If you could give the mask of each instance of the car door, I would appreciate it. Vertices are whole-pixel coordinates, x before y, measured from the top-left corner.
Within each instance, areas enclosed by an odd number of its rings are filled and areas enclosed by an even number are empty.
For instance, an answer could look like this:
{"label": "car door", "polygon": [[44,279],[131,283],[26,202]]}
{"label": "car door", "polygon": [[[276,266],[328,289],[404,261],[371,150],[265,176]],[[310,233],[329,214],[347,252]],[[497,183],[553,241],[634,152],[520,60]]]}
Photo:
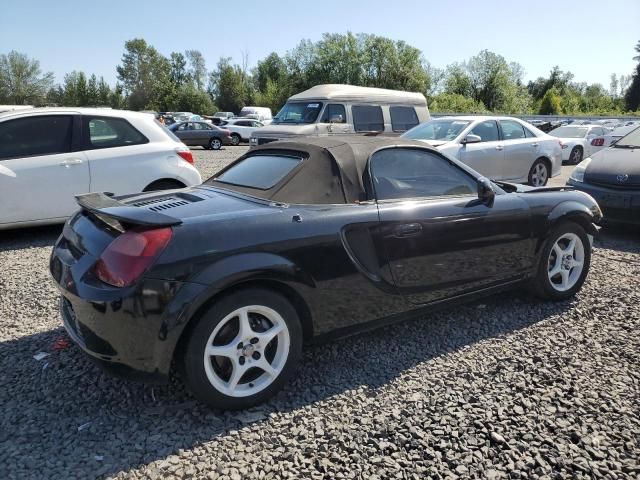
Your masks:
{"label": "car door", "polygon": [[494,179],[505,179],[504,162],[504,147],[500,137],[498,127],[495,120],[481,121],[474,125],[465,135],[475,135],[480,137],[480,141],[475,143],[462,143],[458,153],[458,159],[476,171],[489,178]]}
{"label": "car door", "polygon": [[0,224],[65,218],[71,215],[77,208],[74,195],[87,192],[89,188],[89,168],[84,153],[74,148],[74,140],[79,127],[77,116],[66,114],[47,114],[45,115],[30,115],[25,117],[7,120],[0,123]]}
{"label": "car door", "polygon": [[234,123],[234,128],[233,130],[241,136],[241,139],[246,139],[250,138],[253,124],[255,120],[239,120]]}
{"label": "car door", "polygon": [[503,141],[504,149],[504,161],[503,174],[502,178],[506,180],[519,180],[528,177],[529,172],[534,162],[538,157],[538,152],[540,145],[540,140],[536,138],[527,138],[524,127],[519,123],[513,120],[499,120],[499,124]]}
{"label": "car door", "polygon": [[351,133],[351,127],[347,122],[346,110],[343,104],[331,103],[326,105],[318,123],[318,131],[320,135],[336,135]]}
{"label": "car door", "polygon": [[378,252],[387,262],[399,293],[406,296],[414,304],[424,304],[522,279],[533,268],[534,250],[529,209],[526,203],[516,195],[498,191],[491,203],[485,203],[477,197],[477,179],[442,155],[428,150],[404,147],[380,150],[371,157],[369,168],[378,207],[380,226],[375,236]]}
{"label": "car door", "polygon": [[177,126],[173,132],[184,144],[189,145],[193,145],[193,132],[190,127],[190,122],[183,122]]}
{"label": "car door", "polygon": [[190,122],[192,130],[191,130],[193,137],[194,145],[207,146],[212,136],[215,136],[213,132],[213,127],[211,127],[207,124],[202,122]]}

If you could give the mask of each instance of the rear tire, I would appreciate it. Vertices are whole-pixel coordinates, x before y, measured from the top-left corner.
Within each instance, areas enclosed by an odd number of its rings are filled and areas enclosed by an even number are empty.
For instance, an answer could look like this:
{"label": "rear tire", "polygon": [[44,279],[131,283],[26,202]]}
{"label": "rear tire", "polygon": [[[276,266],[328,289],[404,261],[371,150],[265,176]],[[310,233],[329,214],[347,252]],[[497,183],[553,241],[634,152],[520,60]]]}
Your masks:
{"label": "rear tire", "polygon": [[241,137],[237,134],[232,134],[231,137],[231,144],[234,146],[238,146],[241,142]]}
{"label": "rear tire", "polygon": [[158,180],[152,183],[146,187],[143,191],[145,192],[167,190],[185,188],[185,185],[176,180],[164,179],[162,180]]}
{"label": "rear tire", "polygon": [[205,311],[192,331],[186,345],[183,361],[185,381],[195,396],[201,401],[212,407],[230,410],[243,409],[262,403],[279,391],[295,370],[301,356],[302,344],[302,329],[296,310],[283,296],[268,290],[252,288],[238,291],[218,300]]}
{"label": "rear tire", "polygon": [[583,151],[582,147],[578,146],[574,146],[570,154],[569,161],[569,165],[574,165],[578,164],[582,161],[583,155]]}
{"label": "rear tire", "polygon": [[576,223],[570,222],[564,222],[550,231],[541,251],[537,274],[532,283],[533,294],[541,298],[556,301],[565,300],[572,297],[581,289],[590,268],[591,248],[588,237],[584,229]]}
{"label": "rear tire", "polygon": [[528,184],[535,187],[540,187],[546,185],[550,176],[550,168],[547,162],[543,159],[537,159],[532,166],[528,175]]}

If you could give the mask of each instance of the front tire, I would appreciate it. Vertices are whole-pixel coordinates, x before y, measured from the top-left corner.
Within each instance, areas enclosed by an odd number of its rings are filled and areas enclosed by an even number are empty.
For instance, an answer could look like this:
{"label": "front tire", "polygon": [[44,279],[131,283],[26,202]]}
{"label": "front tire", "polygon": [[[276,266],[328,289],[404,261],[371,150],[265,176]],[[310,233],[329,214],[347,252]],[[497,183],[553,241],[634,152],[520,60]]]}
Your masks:
{"label": "front tire", "polygon": [[213,150],[220,150],[222,146],[222,143],[220,139],[218,138],[213,138],[210,140],[209,147]]}
{"label": "front tire", "polygon": [[565,300],[572,297],[581,289],[590,268],[591,250],[590,242],[584,229],[576,223],[570,222],[565,222],[556,227],[550,232],[541,252],[537,275],[533,282],[533,291],[538,297],[556,301]]}
{"label": "front tire", "polygon": [[537,159],[532,166],[528,175],[528,184],[535,187],[540,187],[546,185],[550,175],[549,167],[546,161],[542,159]]}
{"label": "front tire", "polygon": [[267,290],[253,288],[238,291],[216,301],[201,317],[192,332],[187,343],[184,358],[184,370],[186,383],[197,398],[212,407],[230,410],[244,409],[263,402],[279,391],[294,371],[300,359],[302,346],[302,329],[296,310],[283,296]]}

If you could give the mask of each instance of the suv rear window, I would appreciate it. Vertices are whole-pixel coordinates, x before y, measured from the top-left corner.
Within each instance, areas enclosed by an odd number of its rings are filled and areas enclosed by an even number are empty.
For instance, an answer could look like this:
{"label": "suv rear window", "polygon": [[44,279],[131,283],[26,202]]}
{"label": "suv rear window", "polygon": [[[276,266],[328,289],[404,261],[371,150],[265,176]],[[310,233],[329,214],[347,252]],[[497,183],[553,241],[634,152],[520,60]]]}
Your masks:
{"label": "suv rear window", "polygon": [[240,186],[265,190],[273,187],[295,168],[303,159],[299,156],[276,154],[261,154],[247,157],[235,164],[213,179],[219,182],[227,183]]}
{"label": "suv rear window", "polygon": [[418,125],[419,121],[415,110],[413,107],[405,106],[390,106],[390,113],[393,132],[404,132]]}
{"label": "suv rear window", "polygon": [[4,159],[65,153],[70,152],[71,144],[72,116],[68,115],[50,115],[48,116],[30,116],[7,121],[0,123],[0,159]]}
{"label": "suv rear window", "polygon": [[354,127],[356,132],[363,131],[368,132],[366,131],[379,132],[384,131],[384,122],[381,106],[368,106],[360,105],[358,106],[352,106],[352,112]]}

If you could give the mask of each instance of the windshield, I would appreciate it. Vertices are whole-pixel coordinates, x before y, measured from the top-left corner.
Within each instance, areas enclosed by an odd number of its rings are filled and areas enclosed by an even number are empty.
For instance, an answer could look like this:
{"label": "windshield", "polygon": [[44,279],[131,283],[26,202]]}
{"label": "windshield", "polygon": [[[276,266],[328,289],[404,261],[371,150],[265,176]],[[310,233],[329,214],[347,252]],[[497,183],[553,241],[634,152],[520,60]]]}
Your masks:
{"label": "windshield", "polygon": [[470,123],[471,121],[450,119],[434,119],[417,126],[404,133],[401,137],[417,140],[435,140],[450,141],[457,137]]}
{"label": "windshield", "polygon": [[323,104],[319,102],[288,102],[278,113],[273,119],[273,124],[307,124],[315,122],[321,109]]}
{"label": "windshield", "polygon": [[583,127],[563,126],[564,127],[559,127],[549,132],[549,134],[555,137],[560,138],[583,138],[587,135],[588,128]]}
{"label": "windshield", "polygon": [[636,129],[629,133],[618,141],[613,147],[620,148],[640,148],[640,128],[636,128]]}

